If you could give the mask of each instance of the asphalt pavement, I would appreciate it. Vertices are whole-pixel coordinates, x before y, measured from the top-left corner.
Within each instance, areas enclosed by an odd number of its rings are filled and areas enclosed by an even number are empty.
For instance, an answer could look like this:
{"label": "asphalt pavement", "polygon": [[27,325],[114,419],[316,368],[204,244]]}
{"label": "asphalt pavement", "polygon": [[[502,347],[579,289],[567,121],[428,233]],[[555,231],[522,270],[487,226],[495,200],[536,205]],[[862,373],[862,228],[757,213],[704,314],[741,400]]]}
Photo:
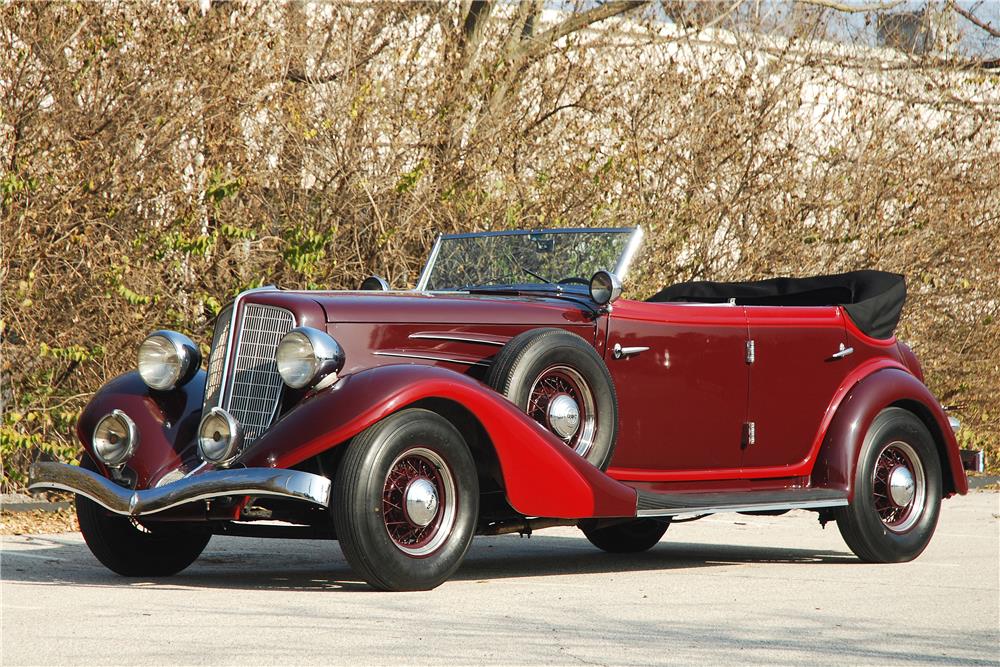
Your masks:
{"label": "asphalt pavement", "polygon": [[0,546],[1,665],[74,664],[293,665],[310,664],[767,664],[771,665],[1000,664],[1000,495],[990,491],[945,501],[937,532],[928,550],[911,564],[863,565],[852,556],[832,523],[822,531],[813,513],[795,512],[779,517],[720,515],[671,527],[659,545],[643,555],[617,556],[595,550],[575,528],[551,528],[526,539],[515,536],[477,538],[459,574],[435,591],[418,593],[374,593],[352,575],[335,542],[215,538],[195,565],[174,578],[130,581],[109,573],[94,560],[78,534],[3,537]]}

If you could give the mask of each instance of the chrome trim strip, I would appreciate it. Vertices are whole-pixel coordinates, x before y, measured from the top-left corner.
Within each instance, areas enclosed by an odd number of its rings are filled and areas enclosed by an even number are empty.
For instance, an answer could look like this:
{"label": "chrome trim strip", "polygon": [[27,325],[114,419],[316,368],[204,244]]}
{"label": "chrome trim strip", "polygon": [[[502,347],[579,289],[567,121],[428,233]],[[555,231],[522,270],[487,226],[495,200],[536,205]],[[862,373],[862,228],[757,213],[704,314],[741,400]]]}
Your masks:
{"label": "chrome trim strip", "polygon": [[465,360],[442,356],[435,356],[424,354],[418,354],[397,352],[379,351],[372,353],[376,356],[382,356],[419,359],[425,360],[446,362],[459,364],[489,367],[491,362],[480,360]]}
{"label": "chrome trim strip", "polygon": [[427,262],[413,291],[420,292],[425,291],[433,266],[436,261],[444,236],[439,234],[436,239]]}
{"label": "chrome trim strip", "polygon": [[730,512],[740,512],[803,509],[814,509],[844,506],[848,505],[848,499],[840,499],[757,504],[704,507],[698,507],[666,509],[637,510],[636,516],[640,517],[663,516],[673,516],[689,514],[710,514]]}
{"label": "chrome trim strip", "polygon": [[409,334],[408,339],[438,340],[477,343],[489,345],[502,346],[506,345],[506,341],[492,340],[478,337],[473,334],[453,334],[445,332],[440,333],[422,332]]}
{"label": "chrome trim strip", "polygon": [[627,272],[644,238],[644,232],[641,226],[637,226],[632,233],[624,251],[614,269],[614,273],[620,280],[624,281]]}
{"label": "chrome trim strip", "polygon": [[128,516],[146,516],[188,503],[220,497],[245,495],[279,497],[305,501],[325,507],[329,507],[331,482],[328,478],[306,472],[276,468],[250,468],[235,470],[217,470],[179,480],[156,488],[135,491],[119,486],[97,473],[75,466],[51,462],[41,462],[31,465],[29,490],[56,489],[75,493],[84,496],[117,514]]}

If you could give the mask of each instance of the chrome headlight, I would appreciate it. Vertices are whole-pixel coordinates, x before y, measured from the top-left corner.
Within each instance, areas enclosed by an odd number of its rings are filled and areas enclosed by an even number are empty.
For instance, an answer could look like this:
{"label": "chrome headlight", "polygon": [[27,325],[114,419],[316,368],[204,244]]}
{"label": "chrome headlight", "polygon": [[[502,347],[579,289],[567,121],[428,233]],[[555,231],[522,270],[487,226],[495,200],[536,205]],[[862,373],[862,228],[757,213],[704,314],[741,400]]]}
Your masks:
{"label": "chrome headlight", "polygon": [[229,413],[220,408],[216,407],[203,417],[199,427],[198,440],[199,453],[203,460],[216,464],[225,464],[233,460],[239,452],[239,448],[243,439],[242,428]]}
{"label": "chrome headlight", "polygon": [[285,383],[292,388],[299,389],[321,381],[325,378],[335,379],[338,372],[342,369],[345,359],[343,350],[337,341],[326,333],[310,327],[300,327],[292,330],[283,337],[277,346],[276,359],[278,370]]}
{"label": "chrome headlight", "polygon": [[123,412],[117,409],[102,418],[95,427],[92,439],[94,453],[104,464],[115,467],[124,464],[134,453],[139,443],[138,433],[135,423]]}
{"label": "chrome headlight", "polygon": [[197,372],[201,364],[201,354],[198,348],[188,337],[174,331],[157,331],[147,337],[140,346],[138,353],[138,371],[144,382],[151,388],[157,390],[169,390],[188,382]]}

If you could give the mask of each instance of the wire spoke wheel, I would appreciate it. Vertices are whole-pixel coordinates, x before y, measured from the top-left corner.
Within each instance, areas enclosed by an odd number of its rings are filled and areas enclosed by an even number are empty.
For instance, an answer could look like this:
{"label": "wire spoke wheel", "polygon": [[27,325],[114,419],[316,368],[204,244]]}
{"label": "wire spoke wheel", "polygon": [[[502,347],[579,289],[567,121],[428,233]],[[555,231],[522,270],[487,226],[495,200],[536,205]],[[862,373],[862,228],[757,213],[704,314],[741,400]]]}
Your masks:
{"label": "wire spoke wheel", "polygon": [[382,496],[382,515],[386,530],[396,547],[408,555],[420,557],[433,553],[447,538],[454,523],[456,503],[456,488],[453,476],[446,462],[436,453],[428,449],[419,447],[407,450],[393,462],[385,479]]}
{"label": "wire spoke wheel", "polygon": [[567,445],[580,455],[586,457],[593,445],[598,426],[594,395],[589,385],[579,372],[565,365],[554,365],[543,370],[532,383],[529,393],[527,412],[530,416],[565,441]]}
{"label": "wire spoke wheel", "polygon": [[872,484],[873,494],[873,506],[883,524],[890,530],[896,532],[905,532],[914,525],[922,513],[926,498],[926,480],[923,466],[913,447],[903,441],[894,441],[885,446],[879,454],[874,467]]}

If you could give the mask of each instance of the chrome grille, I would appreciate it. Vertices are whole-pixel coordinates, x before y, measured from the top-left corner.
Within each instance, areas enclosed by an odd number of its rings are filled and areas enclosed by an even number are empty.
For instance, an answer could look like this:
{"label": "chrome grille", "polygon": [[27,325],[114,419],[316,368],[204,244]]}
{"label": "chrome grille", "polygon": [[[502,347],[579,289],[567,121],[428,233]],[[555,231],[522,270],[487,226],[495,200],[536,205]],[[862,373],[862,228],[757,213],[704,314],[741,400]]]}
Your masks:
{"label": "chrome grille", "polygon": [[232,305],[222,311],[218,316],[210,352],[205,391],[204,405],[206,409],[217,406],[219,402],[222,384],[222,379],[232,315]]}
{"label": "chrome grille", "polygon": [[278,372],[275,357],[276,348],[282,337],[294,327],[294,319],[290,311],[278,307],[253,304],[246,304],[243,310],[239,330],[235,338],[237,347],[227,386],[226,410],[243,426],[245,444],[249,444],[262,435],[272,422],[278,407],[283,387],[283,382]]}

